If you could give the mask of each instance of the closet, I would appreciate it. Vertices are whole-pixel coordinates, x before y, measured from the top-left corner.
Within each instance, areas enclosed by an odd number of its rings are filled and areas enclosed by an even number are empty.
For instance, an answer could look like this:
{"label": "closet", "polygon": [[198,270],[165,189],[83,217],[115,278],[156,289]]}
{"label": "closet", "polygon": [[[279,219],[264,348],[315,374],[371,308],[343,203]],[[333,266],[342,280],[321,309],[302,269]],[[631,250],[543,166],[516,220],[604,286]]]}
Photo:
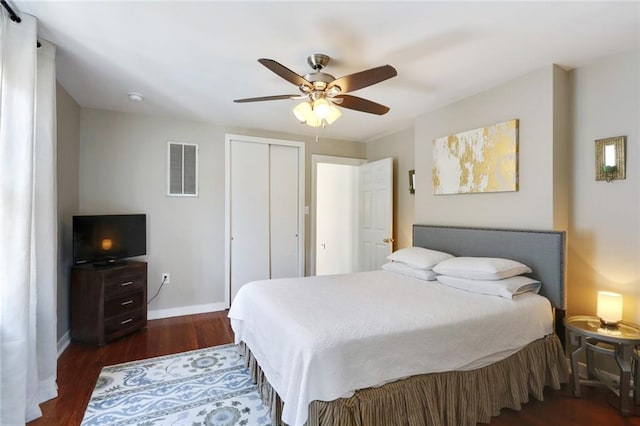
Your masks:
{"label": "closet", "polygon": [[304,225],[303,219],[304,181],[304,144],[299,142],[233,135],[226,135],[226,239],[225,262],[227,297],[229,305],[239,289],[248,282],[272,278],[298,277],[303,275]]}

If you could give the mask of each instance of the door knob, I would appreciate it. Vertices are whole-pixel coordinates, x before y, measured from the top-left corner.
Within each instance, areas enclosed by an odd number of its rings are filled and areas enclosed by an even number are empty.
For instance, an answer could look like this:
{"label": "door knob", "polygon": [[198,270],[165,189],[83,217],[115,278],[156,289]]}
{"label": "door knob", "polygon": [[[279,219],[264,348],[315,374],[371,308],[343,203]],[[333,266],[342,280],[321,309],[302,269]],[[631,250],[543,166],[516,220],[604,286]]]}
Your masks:
{"label": "door knob", "polygon": [[384,241],[382,242],[387,243],[393,243],[395,240],[392,238],[386,238],[382,240]]}

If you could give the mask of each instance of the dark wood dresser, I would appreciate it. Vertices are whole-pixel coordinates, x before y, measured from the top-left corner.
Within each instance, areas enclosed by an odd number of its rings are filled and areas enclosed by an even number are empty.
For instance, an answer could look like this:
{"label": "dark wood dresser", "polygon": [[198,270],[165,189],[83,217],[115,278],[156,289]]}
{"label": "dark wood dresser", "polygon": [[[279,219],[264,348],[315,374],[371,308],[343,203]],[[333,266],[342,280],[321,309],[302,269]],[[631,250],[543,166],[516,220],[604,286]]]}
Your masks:
{"label": "dark wood dresser", "polygon": [[114,265],[97,267],[92,265],[76,266],[72,268],[71,291],[71,340],[101,346],[108,342],[133,332],[147,325],[147,263],[138,261],[127,261]]}

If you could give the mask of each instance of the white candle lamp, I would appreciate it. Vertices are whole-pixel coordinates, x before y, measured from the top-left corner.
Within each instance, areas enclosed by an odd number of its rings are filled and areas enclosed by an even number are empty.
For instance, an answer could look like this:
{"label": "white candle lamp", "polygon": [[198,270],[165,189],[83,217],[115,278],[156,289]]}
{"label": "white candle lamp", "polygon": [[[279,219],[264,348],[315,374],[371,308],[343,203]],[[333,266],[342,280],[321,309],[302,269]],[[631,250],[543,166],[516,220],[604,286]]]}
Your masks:
{"label": "white candle lamp", "polygon": [[606,327],[611,327],[615,328],[622,319],[623,307],[623,298],[621,294],[604,291],[598,291],[597,296],[597,315],[600,319],[601,323]]}

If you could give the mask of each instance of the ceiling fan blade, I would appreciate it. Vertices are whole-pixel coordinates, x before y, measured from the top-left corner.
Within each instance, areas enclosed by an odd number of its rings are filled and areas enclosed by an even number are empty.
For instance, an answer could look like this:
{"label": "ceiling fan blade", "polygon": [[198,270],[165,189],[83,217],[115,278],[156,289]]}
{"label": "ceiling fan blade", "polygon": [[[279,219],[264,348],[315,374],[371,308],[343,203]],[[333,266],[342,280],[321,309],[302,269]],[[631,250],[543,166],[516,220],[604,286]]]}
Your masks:
{"label": "ceiling fan blade", "polygon": [[312,84],[301,76],[286,67],[274,60],[262,58],[257,60],[267,68],[284,79],[292,83],[297,86],[303,86],[312,87]]}
{"label": "ceiling fan blade", "polygon": [[295,94],[291,95],[280,95],[260,97],[249,98],[239,99],[234,100],[234,102],[239,103],[255,102],[262,101],[278,100],[289,99],[294,99],[300,96],[298,95]]}
{"label": "ceiling fan blade", "polygon": [[397,75],[395,68],[389,65],[385,65],[349,75],[337,79],[328,84],[328,89],[334,86],[339,86],[342,93],[351,92],[380,82],[393,77]]}
{"label": "ceiling fan blade", "polygon": [[350,95],[337,95],[332,99],[341,99],[341,102],[336,102],[336,105],[346,108],[350,109],[369,113],[373,114],[382,115],[386,114],[390,109],[389,107],[374,102],[369,100],[354,96]]}

